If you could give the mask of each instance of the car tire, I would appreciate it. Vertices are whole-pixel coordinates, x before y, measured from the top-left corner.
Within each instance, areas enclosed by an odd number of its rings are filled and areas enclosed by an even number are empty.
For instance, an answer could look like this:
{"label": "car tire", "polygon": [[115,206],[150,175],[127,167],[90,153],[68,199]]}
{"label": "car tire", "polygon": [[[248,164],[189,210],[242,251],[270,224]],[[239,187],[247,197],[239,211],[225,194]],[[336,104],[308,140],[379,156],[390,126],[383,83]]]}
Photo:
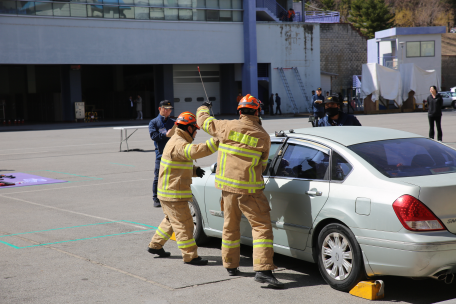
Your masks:
{"label": "car tire", "polygon": [[334,289],[341,291],[348,292],[362,280],[367,277],[365,272],[364,263],[360,247],[354,235],[350,229],[343,225],[337,223],[333,223],[324,227],[319,234],[317,242],[317,262],[319,270],[325,281]]}
{"label": "car tire", "polygon": [[455,99],[452,103],[452,108],[455,109],[456,109],[456,101]]}
{"label": "car tire", "polygon": [[194,225],[193,237],[195,241],[198,246],[203,244],[207,242],[208,238],[204,231],[203,226],[203,221],[200,209],[197,201],[195,197],[194,197],[187,203],[189,204],[190,212],[192,216]]}

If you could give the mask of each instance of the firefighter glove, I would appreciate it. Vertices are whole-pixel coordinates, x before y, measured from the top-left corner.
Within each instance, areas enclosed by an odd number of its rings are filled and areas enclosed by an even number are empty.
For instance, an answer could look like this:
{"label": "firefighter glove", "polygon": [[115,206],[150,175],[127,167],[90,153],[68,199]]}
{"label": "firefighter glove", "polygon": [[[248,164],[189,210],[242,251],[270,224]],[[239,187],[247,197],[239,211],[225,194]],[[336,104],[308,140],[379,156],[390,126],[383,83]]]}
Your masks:
{"label": "firefighter glove", "polygon": [[203,102],[202,106],[206,106],[207,107],[210,109],[212,106],[212,102],[206,101],[204,102]]}
{"label": "firefighter glove", "polygon": [[205,176],[205,171],[199,167],[197,167],[196,170],[196,175],[201,178],[203,178],[204,174]]}

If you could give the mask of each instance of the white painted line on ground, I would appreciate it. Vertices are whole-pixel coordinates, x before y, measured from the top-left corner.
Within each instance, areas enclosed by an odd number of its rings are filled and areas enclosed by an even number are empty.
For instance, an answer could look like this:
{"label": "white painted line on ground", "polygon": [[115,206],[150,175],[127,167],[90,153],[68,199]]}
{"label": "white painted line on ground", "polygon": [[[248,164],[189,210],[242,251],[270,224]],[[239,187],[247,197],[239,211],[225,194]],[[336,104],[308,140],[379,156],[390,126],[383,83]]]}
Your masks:
{"label": "white painted line on ground", "polygon": [[89,217],[99,219],[105,221],[117,222],[124,225],[131,226],[138,228],[145,229],[151,229],[146,227],[133,224],[125,222],[118,222],[118,220],[111,219],[92,215],[74,211],[66,209],[56,207],[37,203],[17,198],[5,196],[6,195],[0,195],[0,196],[14,200],[20,201],[26,203],[38,206],[52,209],[70,213]]}

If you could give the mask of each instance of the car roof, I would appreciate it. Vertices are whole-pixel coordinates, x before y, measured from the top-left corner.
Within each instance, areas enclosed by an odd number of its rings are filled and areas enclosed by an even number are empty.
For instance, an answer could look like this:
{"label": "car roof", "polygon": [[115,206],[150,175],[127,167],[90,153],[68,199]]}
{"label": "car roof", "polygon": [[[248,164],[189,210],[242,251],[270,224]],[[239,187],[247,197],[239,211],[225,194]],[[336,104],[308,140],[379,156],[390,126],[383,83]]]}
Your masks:
{"label": "car roof", "polygon": [[423,137],[423,136],[408,132],[386,128],[372,127],[348,126],[342,126],[338,127],[325,127],[309,128],[295,129],[293,133],[285,132],[289,138],[302,138],[306,135],[327,139],[336,142],[345,146],[348,146],[366,142],[378,141],[385,140],[403,138],[412,138]]}

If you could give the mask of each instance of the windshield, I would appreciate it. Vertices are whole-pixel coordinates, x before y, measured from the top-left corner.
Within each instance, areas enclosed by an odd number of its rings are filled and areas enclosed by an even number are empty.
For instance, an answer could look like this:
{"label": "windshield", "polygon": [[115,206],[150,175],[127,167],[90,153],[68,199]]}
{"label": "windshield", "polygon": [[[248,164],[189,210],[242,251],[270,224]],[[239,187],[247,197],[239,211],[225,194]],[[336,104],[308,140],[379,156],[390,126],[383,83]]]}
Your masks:
{"label": "windshield", "polygon": [[368,162],[384,175],[391,178],[400,177],[423,176],[456,172],[456,150],[429,139],[423,138],[409,138],[405,139],[398,139],[364,143],[350,146],[349,148]]}

